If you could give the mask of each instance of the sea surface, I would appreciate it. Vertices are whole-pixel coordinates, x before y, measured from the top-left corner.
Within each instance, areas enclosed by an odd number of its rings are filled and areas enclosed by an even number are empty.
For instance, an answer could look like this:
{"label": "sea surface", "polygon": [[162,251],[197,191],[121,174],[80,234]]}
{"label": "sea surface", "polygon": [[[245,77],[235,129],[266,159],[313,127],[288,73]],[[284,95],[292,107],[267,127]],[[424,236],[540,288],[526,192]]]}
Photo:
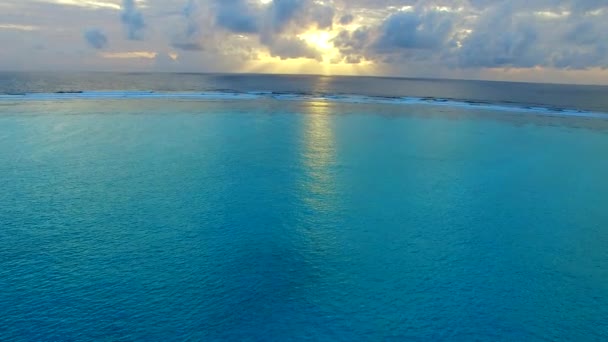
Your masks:
{"label": "sea surface", "polygon": [[265,75],[0,73],[0,341],[608,341],[608,87],[414,79]]}

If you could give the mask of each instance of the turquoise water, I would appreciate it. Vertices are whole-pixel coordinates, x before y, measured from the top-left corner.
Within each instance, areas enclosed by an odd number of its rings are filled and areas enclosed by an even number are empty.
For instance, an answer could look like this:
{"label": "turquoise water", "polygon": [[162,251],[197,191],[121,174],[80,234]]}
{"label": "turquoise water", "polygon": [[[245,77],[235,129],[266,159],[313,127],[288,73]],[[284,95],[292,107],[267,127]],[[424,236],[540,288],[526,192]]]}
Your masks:
{"label": "turquoise water", "polygon": [[0,103],[0,341],[153,340],[336,341],[426,340],[540,341],[599,341],[608,339],[608,157],[608,126],[605,120],[472,111],[456,108],[343,104],[323,102],[126,100],[122,101],[73,101]]}

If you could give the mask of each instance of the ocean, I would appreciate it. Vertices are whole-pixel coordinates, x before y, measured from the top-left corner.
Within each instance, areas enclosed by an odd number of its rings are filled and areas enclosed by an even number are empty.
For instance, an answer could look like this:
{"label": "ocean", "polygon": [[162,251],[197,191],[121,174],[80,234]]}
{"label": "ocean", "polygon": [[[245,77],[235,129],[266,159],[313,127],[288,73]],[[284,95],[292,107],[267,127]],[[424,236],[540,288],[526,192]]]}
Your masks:
{"label": "ocean", "polygon": [[244,75],[69,73],[0,73],[0,341],[608,341],[608,157],[608,87],[467,81],[357,77]]}

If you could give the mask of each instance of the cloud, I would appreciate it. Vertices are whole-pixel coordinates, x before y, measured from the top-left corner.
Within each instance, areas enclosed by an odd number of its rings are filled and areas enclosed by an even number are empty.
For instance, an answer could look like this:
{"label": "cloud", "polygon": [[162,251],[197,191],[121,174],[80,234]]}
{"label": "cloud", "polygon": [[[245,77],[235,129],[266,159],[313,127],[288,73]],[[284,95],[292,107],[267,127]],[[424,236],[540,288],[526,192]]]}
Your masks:
{"label": "cloud", "polygon": [[320,60],[320,53],[310,46],[303,40],[296,36],[313,28],[322,29],[332,29],[335,11],[332,6],[313,0],[275,0],[267,4],[243,0],[215,0],[212,7],[216,27],[229,32],[242,35],[252,35],[257,36],[259,43],[267,49],[270,55],[281,59],[296,58],[306,58]]}
{"label": "cloud", "polygon": [[352,23],[354,19],[354,16],[351,14],[346,14],[342,16],[341,16],[339,20],[339,23],[342,25],[347,25]]}
{"label": "cloud", "polygon": [[302,39],[290,37],[279,37],[274,40],[266,43],[266,45],[269,49],[270,56],[281,58],[279,59],[300,58],[304,58],[315,59],[319,61],[321,60],[321,55],[318,51],[311,47]]}
{"label": "cloud", "polygon": [[260,34],[260,42],[267,47],[271,55],[282,59],[293,58],[305,58],[314,59],[318,61],[323,60],[320,52],[310,46],[303,40],[296,36],[313,28],[327,30],[333,28],[334,8],[329,5],[319,2],[311,0],[274,0],[264,9],[262,21],[265,23]]}
{"label": "cloud", "polygon": [[442,11],[435,9],[414,9],[416,10],[400,11],[390,15],[380,26],[380,35],[374,47],[379,53],[388,53],[397,51],[401,49],[437,49],[444,46],[453,28],[453,13],[446,11]]}
{"label": "cloud", "polygon": [[220,27],[235,33],[257,33],[259,30],[259,16],[258,9],[244,0],[216,0],[215,2],[216,18],[215,16],[216,24]]}
{"label": "cloud", "polygon": [[198,8],[197,2],[194,0],[189,0],[184,8],[182,12],[185,19],[186,19],[187,25],[185,33],[186,36],[189,37],[193,36],[199,33],[200,29],[199,25],[196,19],[196,15]]}
{"label": "cloud", "polygon": [[179,32],[172,37],[170,45],[175,48],[186,51],[203,51],[202,36],[202,32],[201,23],[203,20],[200,15],[200,7],[198,2],[194,0],[188,0],[185,6],[180,13],[180,16],[184,26],[180,28]]}
{"label": "cloud", "polygon": [[489,68],[502,67],[532,67],[544,64],[544,57],[540,47],[539,29],[531,18],[526,16],[517,16],[511,5],[505,4],[490,8],[478,22],[471,33],[462,42],[462,46],[458,52],[458,64],[463,67],[485,67]]}
{"label": "cloud", "polygon": [[504,3],[487,6],[467,37],[462,40],[462,45],[457,52],[457,66],[465,68],[489,68],[506,67],[522,68],[543,67],[565,69],[608,68],[607,56],[608,46],[603,34],[608,28],[606,21],[608,13],[594,12],[600,8],[607,8],[608,4],[597,1],[553,1],[545,0],[544,6],[540,3],[525,4],[521,3]]}
{"label": "cloud", "polygon": [[290,26],[298,28],[307,28],[311,26],[315,26],[320,29],[328,29],[332,27],[335,9],[331,6],[322,2],[311,0],[274,0],[269,5],[265,14],[265,21],[271,24],[275,32],[284,32],[288,30]]}
{"label": "cloud", "polygon": [[[400,70],[409,65],[427,65],[429,69],[440,67],[455,70],[475,70],[501,68],[532,68],[536,67],[566,69],[608,68],[608,42],[603,37],[608,28],[608,2],[592,0],[542,0],[536,1],[472,0],[438,1],[429,0],[412,2],[403,1],[400,6],[377,8],[367,14],[381,17],[370,25],[339,32],[333,40],[334,45],[341,53],[333,62],[358,63],[363,60],[369,60],[384,64],[387,68]],[[356,0],[349,3],[350,9],[357,4],[372,5],[369,1]],[[393,2],[385,0],[385,5]]]}
{"label": "cloud", "polygon": [[[276,56],[269,64],[278,63],[277,59],[309,59],[301,62],[312,66],[330,61],[336,65],[323,65],[323,70],[342,67],[346,64],[358,64],[349,68],[394,75],[436,75],[435,70],[441,69],[448,75],[468,76],[501,71],[555,69],[561,71],[595,70],[608,69],[608,3],[604,0],[279,0],[270,1],[250,0],[78,0],[39,0],[35,1],[5,0],[0,3],[0,38],[12,47],[4,52],[0,67],[9,68],[34,55],[41,63],[52,63],[83,68],[120,67],[130,59],[110,58],[81,61],[83,41],[92,49],[106,49],[112,38],[112,52],[123,53],[130,51],[162,51],[180,56],[173,61],[183,68],[212,70],[219,62],[225,70],[250,70],[265,63],[264,56]],[[127,39],[115,39],[123,30]],[[155,67],[161,68],[172,63],[157,63]],[[48,47],[43,52],[34,48],[41,45]],[[103,28],[80,31],[82,27]]]}
{"label": "cloud", "polygon": [[106,47],[108,43],[108,39],[104,33],[101,30],[97,29],[90,29],[86,31],[85,30],[84,37],[89,46],[96,49],[102,49]]}
{"label": "cloud", "polygon": [[306,0],[274,0],[269,7],[269,17],[276,31],[282,31],[296,16],[304,7],[307,2]]}
{"label": "cloud", "polygon": [[143,40],[143,30],[146,26],[144,21],[143,14],[139,10],[135,1],[136,0],[123,0],[122,7],[121,17],[121,22],[125,25],[127,32],[127,38],[130,40]]}
{"label": "cloud", "polygon": [[580,46],[591,45],[596,44],[600,42],[604,36],[594,23],[587,21],[574,24],[572,28],[564,35],[564,41]]}
{"label": "cloud", "polygon": [[407,7],[407,8],[394,11],[371,27],[361,26],[352,31],[346,30],[341,30],[333,40],[334,46],[340,51],[342,58],[338,60],[356,64],[364,59],[387,63],[404,63],[411,60],[427,59],[434,56],[438,58],[444,52],[451,42],[455,21],[455,15],[452,11],[442,10],[435,7],[428,8],[422,7]]}
{"label": "cloud", "polygon": [[353,31],[342,30],[338,34],[332,41],[335,47],[340,51],[341,57],[334,60],[336,63],[344,61],[350,64],[356,64],[360,63],[364,55],[368,54],[367,50],[370,43],[371,33],[367,27],[360,27]]}
{"label": "cloud", "polygon": [[200,51],[204,50],[204,47],[199,43],[184,43],[172,42],[171,46],[178,49],[186,51]]}
{"label": "cloud", "polygon": [[335,9],[329,5],[316,2],[313,2],[309,8],[310,14],[309,14],[312,20],[316,25],[318,29],[331,29],[333,26],[333,22],[335,14]]}

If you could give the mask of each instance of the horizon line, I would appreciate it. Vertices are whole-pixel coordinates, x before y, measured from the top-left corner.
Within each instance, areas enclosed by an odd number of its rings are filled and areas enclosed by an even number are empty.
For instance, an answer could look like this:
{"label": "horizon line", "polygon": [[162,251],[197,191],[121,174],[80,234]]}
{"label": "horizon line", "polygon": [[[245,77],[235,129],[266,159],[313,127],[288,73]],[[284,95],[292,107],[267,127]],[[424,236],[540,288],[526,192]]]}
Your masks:
{"label": "horizon line", "polygon": [[329,75],[325,74],[305,73],[296,74],[292,73],[236,72],[224,71],[211,72],[209,71],[130,71],[120,70],[116,71],[102,70],[4,70],[0,69],[0,73],[52,73],[57,74],[64,73],[68,74],[87,73],[114,74],[130,74],[134,75],[157,74],[196,75],[203,75],[214,76],[221,75],[225,76],[229,75],[254,76],[284,76],[295,77],[299,76],[312,77],[319,77],[364,78],[373,78],[384,79],[407,80],[430,81],[479,82],[503,83],[524,84],[538,84],[570,86],[608,87],[608,82],[604,84],[594,83],[565,83],[546,81],[529,81],[507,80],[487,79],[483,78],[475,79],[476,78],[429,77],[374,75],[358,75],[336,74]]}

